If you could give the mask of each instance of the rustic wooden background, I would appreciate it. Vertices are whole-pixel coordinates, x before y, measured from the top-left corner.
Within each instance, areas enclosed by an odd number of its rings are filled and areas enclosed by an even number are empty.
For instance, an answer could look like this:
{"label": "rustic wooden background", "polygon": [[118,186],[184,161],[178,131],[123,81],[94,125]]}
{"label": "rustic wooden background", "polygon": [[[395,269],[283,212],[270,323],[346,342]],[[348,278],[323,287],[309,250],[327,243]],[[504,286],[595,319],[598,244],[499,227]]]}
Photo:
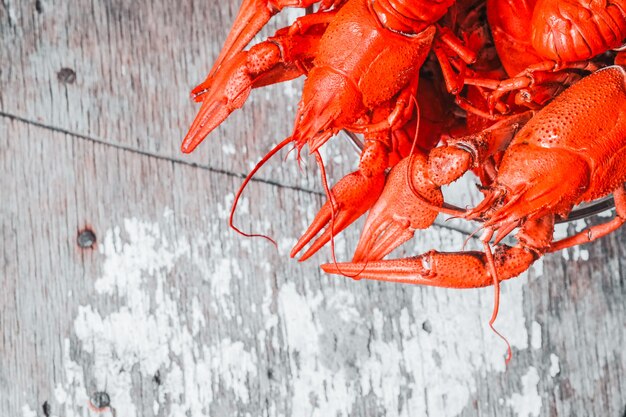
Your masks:
{"label": "rustic wooden background", "polygon": [[[513,344],[514,360],[505,370],[503,344],[486,327],[492,304],[491,289],[460,291],[352,281],[320,274],[317,265],[330,257],[326,250],[304,265],[288,259],[288,250],[323,201],[318,173],[311,163],[301,173],[293,159],[274,158],[250,186],[236,220],[244,229],[265,232],[279,239],[278,251],[264,241],[241,238],[225,225],[231,200],[241,178],[271,146],[290,133],[300,83],[255,91],[243,112],[236,113],[192,156],[182,156],[177,147],[198,108],[187,98],[190,88],[204,77],[238,8],[238,0],[217,1],[43,0],[1,0],[0,11],[0,416],[90,416],[99,405],[101,416],[524,416],[623,416],[626,408],[625,321],[626,229],[595,243],[544,258],[526,275],[503,285],[502,311],[497,325]],[[445,223],[419,235],[404,253],[415,253],[433,248],[459,250],[466,236]],[[326,151],[332,179],[354,167],[355,156],[343,140],[336,140]],[[359,235],[357,228],[338,241],[338,255],[345,260]],[[274,21],[278,28],[299,14],[292,10]],[[93,231],[96,241],[92,246],[86,230]]]}

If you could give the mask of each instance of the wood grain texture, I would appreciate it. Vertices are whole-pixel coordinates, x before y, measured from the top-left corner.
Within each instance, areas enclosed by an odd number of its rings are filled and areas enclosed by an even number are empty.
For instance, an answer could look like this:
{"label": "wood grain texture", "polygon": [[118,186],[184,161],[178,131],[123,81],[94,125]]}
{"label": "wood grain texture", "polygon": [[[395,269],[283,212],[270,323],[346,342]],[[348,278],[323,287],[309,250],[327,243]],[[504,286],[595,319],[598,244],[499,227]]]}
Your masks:
{"label": "wood grain texture", "polygon": [[[198,81],[216,54],[238,2],[94,2],[0,1],[0,282],[0,416],[90,416],[89,399],[95,392],[107,392],[112,406],[98,415],[135,416],[384,416],[622,416],[626,408],[625,361],[626,231],[622,230],[595,243],[547,257],[526,276],[505,283],[498,327],[512,341],[515,357],[505,372],[502,343],[486,327],[492,304],[491,289],[459,291],[346,280],[320,274],[317,265],[330,259],[326,250],[303,265],[288,259],[288,250],[322,202],[315,171],[302,176],[293,165],[278,162],[261,177],[276,183],[254,182],[235,221],[244,229],[267,233],[279,239],[278,251],[265,241],[240,238],[226,226],[232,194],[251,163],[290,130],[292,114],[282,111],[297,99],[279,89],[256,94],[247,112],[234,116],[193,159],[199,166],[192,166],[178,154],[179,138],[196,110],[186,99],[191,80]],[[397,256],[431,249],[459,250],[466,235],[436,226],[421,234]],[[346,260],[357,239],[358,226],[338,241],[338,257]],[[98,239],[94,249],[80,249],[76,243],[78,232],[89,227]],[[77,72],[74,83],[57,75],[65,66]],[[224,143],[248,149],[224,157]],[[343,158],[334,177],[351,161]],[[344,154],[337,147],[329,157]]]}
{"label": "wood grain texture", "polygon": [[[181,2],[158,0],[142,7],[129,0],[68,2],[40,0],[36,2],[7,0],[0,9],[0,39],[4,40],[0,51],[1,73],[0,111],[120,146],[209,167],[216,170],[244,174],[275,144],[290,135],[298,99],[300,82],[293,82],[291,88],[271,87],[253,92],[243,111],[238,111],[192,155],[183,157],[179,150],[180,142],[199,107],[189,99],[188,91],[205,77],[220,48],[238,7],[237,1]],[[309,170],[302,174],[293,160],[288,163],[269,164],[258,176],[291,186],[320,190],[317,172]],[[273,30],[283,26],[302,12],[291,11],[288,16],[279,16],[273,23]],[[68,80],[61,71],[66,67],[76,74]],[[355,158],[345,160],[348,167],[354,164]],[[274,32],[271,28],[261,34],[267,36]]]}

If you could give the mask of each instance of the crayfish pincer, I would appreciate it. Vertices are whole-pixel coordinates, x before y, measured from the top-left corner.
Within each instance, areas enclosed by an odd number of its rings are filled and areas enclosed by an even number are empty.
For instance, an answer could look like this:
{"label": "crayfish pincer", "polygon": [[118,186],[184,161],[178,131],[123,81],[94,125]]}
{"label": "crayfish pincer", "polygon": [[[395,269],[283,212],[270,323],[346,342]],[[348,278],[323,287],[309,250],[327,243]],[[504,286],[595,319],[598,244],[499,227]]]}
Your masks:
{"label": "crayfish pincer", "polygon": [[[475,208],[464,215],[468,219],[482,219],[484,252],[443,253],[434,251],[408,259],[367,261],[356,263],[325,264],[321,267],[328,273],[353,275],[359,278],[458,288],[464,288],[488,286],[519,275],[543,254],[592,241],[615,230],[626,221],[626,114],[626,71],[621,66],[611,66],[598,71],[575,84],[534,115],[514,137],[505,152],[494,182],[485,191],[485,199]],[[555,220],[566,217],[575,205],[602,197],[610,193],[614,196],[616,212],[614,219],[562,240],[554,241],[552,237]],[[519,226],[518,243],[515,247],[500,244],[501,240]],[[493,254],[489,245],[493,237],[496,247]]]}
{"label": "crayfish pincer", "polygon": [[[181,146],[183,152],[190,153],[234,111],[242,107],[253,89],[306,76],[292,134],[264,157],[243,184],[273,155],[281,148],[291,144],[300,152],[306,145],[324,172],[323,162],[318,149],[341,130],[364,134],[365,142],[358,170],[346,176],[327,193],[329,203],[322,208],[290,255],[295,256],[310,243],[300,260],[307,259],[339,233],[372,208],[383,192],[388,170],[398,161],[394,154],[405,157],[400,144],[410,142],[409,126],[416,117],[420,86],[420,70],[434,47],[438,48],[442,59],[467,65],[477,58],[449,29],[441,27],[442,19],[456,1],[452,0],[295,0],[244,0],[221,54],[205,81],[192,90],[192,97],[203,104]],[[278,30],[274,36],[248,49],[242,49],[273,15],[285,7],[307,7],[320,2],[320,8],[315,12],[298,18],[291,26]],[[411,229],[428,227],[432,221],[426,220],[411,223]],[[433,134],[426,142],[433,147],[440,136]],[[431,193],[433,185],[425,184],[422,193]],[[430,148],[425,144],[416,144],[416,148]],[[240,194],[241,188],[234,201],[233,212]]]}

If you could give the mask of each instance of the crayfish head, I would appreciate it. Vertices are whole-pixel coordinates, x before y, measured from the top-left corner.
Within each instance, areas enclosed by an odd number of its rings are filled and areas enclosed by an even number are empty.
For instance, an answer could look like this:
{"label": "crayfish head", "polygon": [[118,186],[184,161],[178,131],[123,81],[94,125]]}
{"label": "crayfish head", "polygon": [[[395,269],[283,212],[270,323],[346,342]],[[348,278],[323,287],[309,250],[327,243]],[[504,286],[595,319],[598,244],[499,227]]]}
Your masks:
{"label": "crayfish head", "polygon": [[328,70],[328,69],[315,67],[311,71],[304,85],[302,98],[299,104],[292,138],[299,150],[307,143],[312,154],[331,137],[343,128],[356,122],[366,111],[365,107],[362,101],[362,95],[345,76]]}
{"label": "crayfish head", "polygon": [[590,168],[583,156],[569,150],[560,148],[545,148],[526,143],[521,143],[511,146],[506,152],[498,173],[494,195],[501,195],[505,197],[491,214],[486,226],[521,220],[532,217],[537,218],[551,213],[555,214],[564,215],[568,213],[574,205],[579,203],[590,185]]}

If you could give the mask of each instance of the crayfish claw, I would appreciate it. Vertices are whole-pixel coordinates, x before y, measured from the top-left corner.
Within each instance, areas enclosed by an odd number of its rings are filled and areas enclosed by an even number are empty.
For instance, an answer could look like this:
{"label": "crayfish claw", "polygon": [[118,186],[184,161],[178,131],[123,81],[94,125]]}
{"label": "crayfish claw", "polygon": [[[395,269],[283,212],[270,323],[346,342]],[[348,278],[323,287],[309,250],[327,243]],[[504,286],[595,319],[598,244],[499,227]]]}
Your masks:
{"label": "crayfish claw", "polygon": [[243,0],[236,18],[218,57],[209,73],[209,78],[216,74],[222,65],[224,63],[231,59],[245,48],[254,37],[273,16],[281,10],[272,6],[270,0]]}
{"label": "crayfish claw", "polygon": [[[476,251],[468,252],[457,252],[445,253],[432,250],[419,256],[401,259],[384,260],[346,263],[330,263],[320,266],[326,273],[342,275],[359,279],[365,279],[451,288],[475,288],[493,285],[493,279],[489,271],[485,253]],[[503,245],[497,248],[494,254],[498,282],[518,275],[529,268],[536,258],[534,254],[523,248]]]}
{"label": "crayfish claw", "polygon": [[[381,196],[373,207],[369,214],[354,255],[353,262],[381,259],[397,247],[412,238],[415,230],[429,227],[438,215],[437,208],[443,205],[443,196],[439,187],[428,178],[426,157],[421,154],[414,154],[400,161],[390,172],[385,187]],[[414,192],[420,193],[418,197]]]}
{"label": "crayfish claw", "polygon": [[440,186],[449,184],[457,180],[471,168],[473,163],[473,158],[470,152],[466,150],[452,146],[434,148],[429,155],[429,165],[428,172],[430,177],[434,183]]}
{"label": "crayfish claw", "polygon": [[363,215],[376,201],[382,192],[385,181],[384,174],[367,177],[357,170],[341,179],[331,190],[332,200],[326,202],[309,227],[296,244],[289,255],[294,258],[325,226],[326,230],[318,237],[299,260],[304,261],[314,254],[334,237]]}

